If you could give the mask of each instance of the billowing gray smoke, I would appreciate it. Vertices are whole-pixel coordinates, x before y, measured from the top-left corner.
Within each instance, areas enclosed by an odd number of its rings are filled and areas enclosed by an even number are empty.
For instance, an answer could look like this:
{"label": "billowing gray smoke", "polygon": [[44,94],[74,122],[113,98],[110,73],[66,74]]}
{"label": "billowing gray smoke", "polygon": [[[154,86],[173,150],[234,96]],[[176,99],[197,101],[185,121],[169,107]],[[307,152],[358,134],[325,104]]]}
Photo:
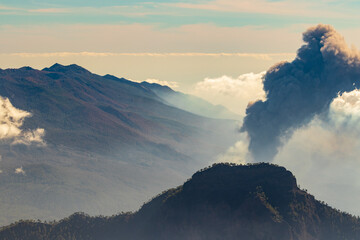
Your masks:
{"label": "billowing gray smoke", "polygon": [[245,119],[241,131],[247,131],[250,140],[249,149],[256,161],[271,161],[276,154],[283,141],[289,138],[296,129],[309,123],[315,115],[327,112],[332,101],[339,93],[350,91],[356,88],[360,85],[360,56],[356,49],[350,49],[346,44],[342,36],[337,33],[332,26],[320,24],[307,30],[303,35],[303,39],[306,44],[299,49],[295,60],[290,63],[286,62],[279,63],[268,70],[264,78],[264,89],[267,95],[266,101],[258,101],[248,106]]}

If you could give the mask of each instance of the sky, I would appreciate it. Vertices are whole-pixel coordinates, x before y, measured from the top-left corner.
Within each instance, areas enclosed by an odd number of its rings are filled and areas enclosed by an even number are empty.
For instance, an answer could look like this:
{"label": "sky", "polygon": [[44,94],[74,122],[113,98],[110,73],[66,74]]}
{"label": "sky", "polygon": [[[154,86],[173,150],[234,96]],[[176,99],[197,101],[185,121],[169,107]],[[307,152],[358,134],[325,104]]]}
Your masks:
{"label": "sky", "polygon": [[236,78],[242,74],[251,73],[260,73],[279,61],[292,59],[298,46],[302,43],[301,34],[307,27],[320,23],[331,24],[346,37],[350,44],[360,43],[360,29],[358,25],[360,4],[356,1],[340,1],[332,0],[306,1],[253,0],[245,1],[217,0],[213,1],[205,0],[164,0],[151,2],[138,0],[126,1],[105,0],[105,1],[61,0],[1,0],[0,5],[0,68],[15,68],[27,65],[40,69],[58,62],[64,64],[76,63],[87,68],[91,71],[102,75],[108,73],[138,81],[149,79],[156,79],[160,81],[176,82],[179,90],[187,92],[191,91],[196,83],[208,78],[218,78],[224,75]]}
{"label": "sky", "polygon": [[[100,75],[110,74],[136,81],[146,80],[171,85],[174,89],[199,96],[215,104],[221,104],[244,117],[247,103],[266,97],[262,87],[262,76],[273,65],[281,61],[290,61],[294,59],[297,49],[303,44],[302,34],[306,29],[319,23],[330,24],[344,37],[349,45],[360,48],[360,2],[353,0],[305,0],[301,1],[261,0],[164,0],[151,2],[138,0],[126,1],[105,0],[101,1],[89,0],[0,0],[0,68],[15,68],[26,66],[41,69],[57,62],[63,64],[78,64]],[[316,197],[344,210],[360,215],[360,211],[357,206],[360,199],[360,179],[356,173],[360,166],[358,150],[360,145],[360,131],[352,131],[359,118],[354,118],[355,125],[346,124],[346,128],[336,121],[328,123],[315,119],[305,127],[297,130],[276,156],[274,162],[287,167],[297,176],[300,185],[310,190]],[[239,141],[219,158],[226,161],[245,162],[247,146],[246,136],[240,134]],[[360,110],[356,108],[356,114],[360,114]]]}

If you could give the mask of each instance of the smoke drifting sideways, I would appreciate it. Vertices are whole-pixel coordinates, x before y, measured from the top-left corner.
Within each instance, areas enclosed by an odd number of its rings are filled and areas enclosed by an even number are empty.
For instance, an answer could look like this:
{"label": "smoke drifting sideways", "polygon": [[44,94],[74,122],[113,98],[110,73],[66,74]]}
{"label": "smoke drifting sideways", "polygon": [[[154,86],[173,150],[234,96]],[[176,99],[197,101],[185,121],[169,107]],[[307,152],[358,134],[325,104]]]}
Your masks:
{"label": "smoke drifting sideways", "polygon": [[307,125],[316,116],[326,115],[329,111],[329,107],[333,100],[340,94],[344,92],[348,92],[358,88],[360,84],[360,57],[359,53],[356,49],[348,47],[343,37],[335,31],[334,27],[327,25],[320,24],[316,26],[308,29],[303,35],[303,39],[306,44],[298,50],[296,58],[291,62],[283,62],[276,65],[269,69],[265,75],[263,81],[266,97],[265,101],[260,100],[248,105],[241,131],[247,132],[249,139],[249,150],[255,161],[272,161],[279,149],[292,135],[295,130]]}

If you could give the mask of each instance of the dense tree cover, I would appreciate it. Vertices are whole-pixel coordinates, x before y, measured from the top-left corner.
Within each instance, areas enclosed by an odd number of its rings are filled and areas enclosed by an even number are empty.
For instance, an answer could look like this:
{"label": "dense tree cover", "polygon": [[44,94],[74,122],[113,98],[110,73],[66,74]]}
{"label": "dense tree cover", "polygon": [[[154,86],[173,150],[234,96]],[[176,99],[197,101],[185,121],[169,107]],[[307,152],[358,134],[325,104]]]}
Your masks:
{"label": "dense tree cover", "polygon": [[104,240],[121,239],[231,239],[258,240],[353,240],[360,239],[360,219],[351,215],[332,208],[321,202],[316,200],[313,196],[298,188],[295,177],[285,168],[269,164],[262,163],[249,165],[217,164],[196,173],[183,185],[162,193],[143,205],[141,209],[134,213],[123,213],[109,217],[91,217],[83,213],[77,213],[58,222],[46,223],[31,221],[22,221],[3,228],[0,232],[0,239],[60,239],[100,239]]}

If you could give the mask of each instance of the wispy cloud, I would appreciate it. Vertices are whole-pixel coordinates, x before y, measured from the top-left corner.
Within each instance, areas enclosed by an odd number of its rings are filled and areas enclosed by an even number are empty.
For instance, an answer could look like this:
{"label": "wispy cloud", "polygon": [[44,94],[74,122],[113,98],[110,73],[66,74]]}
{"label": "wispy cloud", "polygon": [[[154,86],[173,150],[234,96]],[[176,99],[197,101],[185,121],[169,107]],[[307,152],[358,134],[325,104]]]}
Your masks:
{"label": "wispy cloud", "polygon": [[265,60],[272,60],[272,57],[280,57],[282,56],[287,57],[291,57],[296,55],[293,53],[196,53],[198,52],[160,53],[147,52],[141,53],[122,53],[100,52],[52,52],[48,53],[20,53],[0,54],[2,55],[6,55],[31,58],[36,57],[58,57],[81,56],[98,57],[121,56],[138,56],[142,57],[146,56],[153,57],[248,57]]}
{"label": "wispy cloud", "polygon": [[2,52],[31,52],[35,53],[44,52],[50,53],[55,52],[84,52],[115,53],[135,53],[139,52],[152,53],[196,53],[230,53],[256,53],[257,57],[261,53],[266,53],[291,52],[295,47],[299,41],[299,33],[295,30],[286,28],[274,29],[251,27],[223,27],[210,24],[195,24],[183,25],[179,27],[167,28],[162,28],[156,25],[148,24],[118,24],[114,25],[104,24],[66,24],[48,25],[44,24],[38,25],[19,25],[17,26],[0,24],[0,45],[6,45],[6,48],[1,49]]}
{"label": "wispy cloud", "polygon": [[72,9],[64,8],[45,8],[41,9],[31,9],[27,10],[27,12],[32,13],[48,13],[46,14],[53,13],[69,13],[73,12]]}
{"label": "wispy cloud", "polygon": [[242,0],[238,1],[228,0],[216,0],[203,3],[186,3],[182,2],[178,3],[164,3],[167,5],[183,8],[193,9],[208,10],[220,12],[235,12],[248,13],[269,14],[291,16],[299,16],[318,17],[322,16],[331,17],[349,17],[345,14],[334,11],[331,11],[324,7],[320,8],[322,4],[314,2],[306,1],[278,1],[256,0]]}
{"label": "wispy cloud", "polygon": [[179,83],[174,81],[168,81],[156,79],[146,79],[145,82],[151,83],[155,83],[163,86],[167,86],[171,88],[177,88],[179,87]]}
{"label": "wispy cloud", "polygon": [[40,8],[23,8],[7,6],[0,6],[0,11],[4,11],[0,13],[1,14],[26,15],[40,15],[44,14],[49,15],[63,14],[80,16],[81,15],[89,15],[87,16],[96,15],[104,16],[109,15],[119,15],[131,17],[141,17],[153,15],[169,15],[176,14],[168,9],[167,12],[161,5],[157,5],[157,10],[148,7],[147,8],[148,4],[140,4],[136,5],[120,5],[100,7],[83,6],[81,7],[62,7]]}
{"label": "wispy cloud", "polygon": [[21,8],[16,8],[2,5],[0,5],[0,11],[3,10],[18,10]]}

